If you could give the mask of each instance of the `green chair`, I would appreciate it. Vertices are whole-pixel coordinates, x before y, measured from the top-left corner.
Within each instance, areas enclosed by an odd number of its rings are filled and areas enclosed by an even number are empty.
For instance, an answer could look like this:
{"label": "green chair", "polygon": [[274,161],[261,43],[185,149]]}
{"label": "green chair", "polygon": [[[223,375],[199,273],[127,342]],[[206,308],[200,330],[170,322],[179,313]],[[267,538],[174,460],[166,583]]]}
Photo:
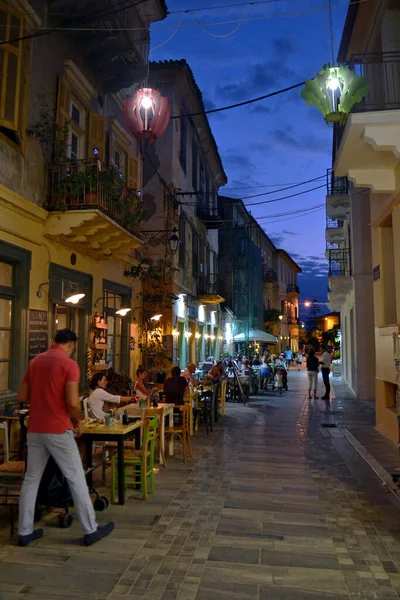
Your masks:
{"label": "green chair", "polygon": [[[129,450],[125,452],[124,461],[124,484],[126,489],[129,486],[136,486],[140,484],[142,492],[142,499],[147,501],[148,493],[154,493],[154,455],[155,445],[159,423],[159,416],[150,420],[144,421],[141,450]],[[118,487],[118,458],[115,454],[112,458],[112,477],[111,492],[112,502],[116,499]]]}

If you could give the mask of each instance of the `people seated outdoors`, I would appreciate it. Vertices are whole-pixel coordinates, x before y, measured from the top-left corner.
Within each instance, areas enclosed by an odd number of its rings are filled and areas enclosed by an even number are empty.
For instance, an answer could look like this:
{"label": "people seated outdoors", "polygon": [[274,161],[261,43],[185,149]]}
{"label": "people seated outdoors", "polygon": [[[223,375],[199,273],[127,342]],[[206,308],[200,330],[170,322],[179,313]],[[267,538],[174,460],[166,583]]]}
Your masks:
{"label": "people seated outdoors", "polygon": [[140,364],[136,373],[136,380],[134,386],[134,391],[138,401],[147,401],[157,392],[162,388],[162,384],[150,389],[150,388],[146,386],[146,382],[148,375],[148,371]]}
{"label": "people seated outdoors", "polygon": [[196,371],[197,367],[195,363],[189,363],[191,362],[187,363],[186,369],[182,372],[182,376],[187,380],[188,384],[192,384],[192,386],[196,386],[199,382],[195,379],[194,374]]}
{"label": "people seated outdoors", "polygon": [[135,402],[134,398],[127,396],[112,395],[106,391],[107,384],[108,384],[106,376],[102,373],[96,373],[92,378],[89,385],[91,391],[88,400],[88,405],[91,414],[95,419],[100,421],[106,417],[106,412],[103,410],[108,408],[108,403],[117,405]]}
{"label": "people seated outdoors", "polygon": [[208,384],[215,384],[220,382],[221,378],[221,373],[220,368],[217,364],[212,367],[212,368],[207,375],[204,381]]}
{"label": "people seated outdoors", "polygon": [[184,405],[184,395],[188,390],[188,382],[186,378],[181,375],[181,371],[178,366],[174,366],[171,370],[171,376],[166,379],[164,383],[163,389],[165,396],[166,402],[170,403]]}
{"label": "people seated outdoors", "polygon": [[246,358],[244,358],[241,366],[241,370],[243,375],[250,375],[251,373],[251,368],[250,361]]}

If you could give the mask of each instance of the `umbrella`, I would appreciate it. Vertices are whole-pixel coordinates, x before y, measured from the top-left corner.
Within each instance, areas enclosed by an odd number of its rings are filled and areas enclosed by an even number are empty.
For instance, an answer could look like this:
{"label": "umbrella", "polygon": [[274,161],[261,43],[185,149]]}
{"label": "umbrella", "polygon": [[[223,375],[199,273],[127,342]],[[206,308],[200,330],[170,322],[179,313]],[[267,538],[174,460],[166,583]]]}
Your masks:
{"label": "umbrella", "polygon": [[259,330],[250,329],[247,336],[244,332],[237,335],[233,338],[235,342],[254,341],[262,342],[270,344],[277,344],[279,340],[275,336],[266,332]]}

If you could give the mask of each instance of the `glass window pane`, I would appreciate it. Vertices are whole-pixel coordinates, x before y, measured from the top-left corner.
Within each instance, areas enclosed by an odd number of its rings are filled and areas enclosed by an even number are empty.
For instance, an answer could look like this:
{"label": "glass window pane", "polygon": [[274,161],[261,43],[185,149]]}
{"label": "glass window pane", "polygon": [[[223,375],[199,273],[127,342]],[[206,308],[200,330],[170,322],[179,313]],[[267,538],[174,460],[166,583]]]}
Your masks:
{"label": "glass window pane", "polygon": [[9,263],[0,262],[0,285],[7,287],[12,287],[13,283],[13,269],[12,265],[8,264]]}
{"label": "glass window pane", "polygon": [[9,362],[1,362],[0,365],[0,392],[8,391],[9,387]]}
{"label": "glass window pane", "polygon": [[4,298],[0,298],[0,327],[11,327],[12,315],[12,301]]}
{"label": "glass window pane", "polygon": [[107,320],[108,330],[108,334],[109,336],[114,334],[114,319],[115,318],[108,316]]}
{"label": "glass window pane", "polygon": [[117,335],[121,335],[122,325],[122,319],[120,318],[116,318],[116,333]]}
{"label": "glass window pane", "polygon": [[116,354],[121,354],[122,338],[120,337],[116,337],[115,340],[115,350]]}
{"label": "glass window pane", "polygon": [[10,359],[11,337],[11,331],[7,330],[0,330],[0,359],[7,360],[5,359]]}

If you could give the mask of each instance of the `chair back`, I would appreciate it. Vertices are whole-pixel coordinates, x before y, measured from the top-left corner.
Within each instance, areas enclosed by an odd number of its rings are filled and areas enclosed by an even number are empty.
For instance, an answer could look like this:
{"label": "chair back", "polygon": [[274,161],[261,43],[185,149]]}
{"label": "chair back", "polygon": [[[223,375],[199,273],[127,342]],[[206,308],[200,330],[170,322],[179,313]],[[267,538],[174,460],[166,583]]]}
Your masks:
{"label": "chair back", "polygon": [[88,409],[88,398],[84,396],[81,396],[80,399],[82,404],[82,408],[84,415],[85,420],[88,420],[89,416]]}
{"label": "chair back", "polygon": [[2,435],[3,441],[3,462],[5,463],[9,461],[9,447],[8,434],[8,430],[7,423],[3,422],[0,422],[0,435]]}
{"label": "chair back", "polygon": [[150,462],[154,462],[154,450],[157,433],[158,426],[159,422],[159,416],[151,419],[146,419],[144,423],[143,430],[142,447],[143,459],[146,460],[150,457]]}
{"label": "chair back", "polygon": [[187,403],[183,405],[178,405],[176,406],[176,410],[182,413],[182,418],[181,425],[180,425],[183,431],[189,432],[190,426],[190,412],[192,409],[190,404]]}
{"label": "chair back", "polygon": [[222,380],[219,390],[219,396],[218,394],[219,399],[225,399],[226,395],[227,385],[227,379],[223,379],[225,380]]}
{"label": "chair back", "polygon": [[181,394],[173,392],[167,392],[161,391],[163,392],[159,392],[160,402],[178,405],[183,405],[184,403],[184,394]]}

